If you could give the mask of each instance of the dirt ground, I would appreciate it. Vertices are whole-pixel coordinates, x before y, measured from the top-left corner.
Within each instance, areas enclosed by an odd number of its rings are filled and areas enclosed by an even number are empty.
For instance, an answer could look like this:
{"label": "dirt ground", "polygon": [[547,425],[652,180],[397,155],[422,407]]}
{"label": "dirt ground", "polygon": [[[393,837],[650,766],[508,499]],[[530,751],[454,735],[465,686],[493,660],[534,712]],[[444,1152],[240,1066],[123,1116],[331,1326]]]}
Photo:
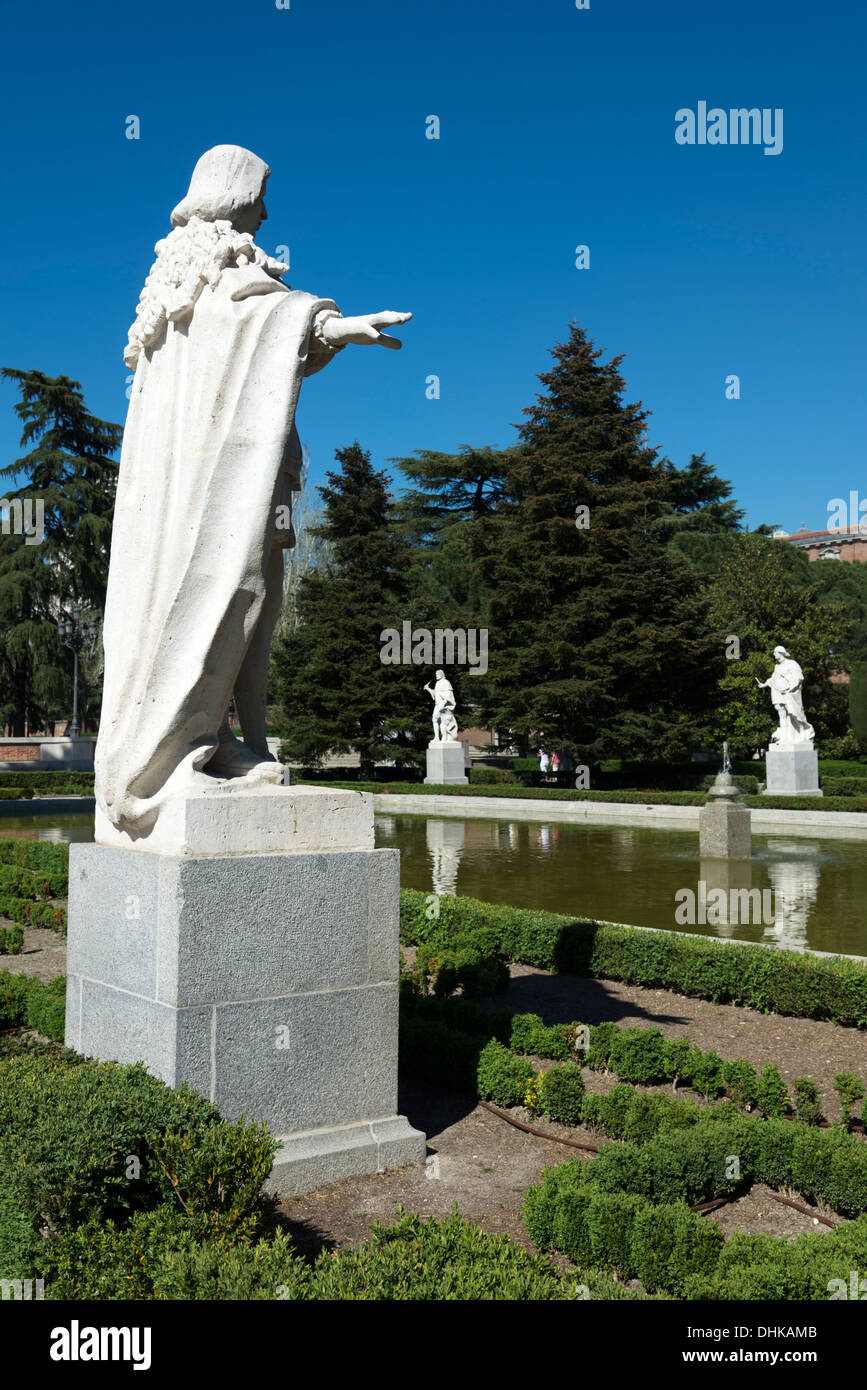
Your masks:
{"label": "dirt ground", "polygon": [[[428,1136],[428,1161],[391,1173],[346,1180],[281,1204],[282,1213],[300,1246],[308,1251],[354,1245],[366,1238],[369,1220],[390,1221],[397,1216],[399,1207],[426,1215],[447,1216],[456,1204],[461,1214],[491,1233],[505,1233],[532,1250],[521,1220],[522,1195],[546,1167],[582,1156],[580,1151],[520,1131],[466,1097],[408,1081],[400,1087],[399,1111]],[[808,1074],[817,1082],[828,1117],[836,1120],[839,1110],[832,1083],[837,1071],[854,1071],[867,1080],[867,1035],[830,1023],[761,1014],[748,1009],[684,998],[669,992],[546,972],[526,966],[512,966],[509,993],[484,1002],[488,1007],[538,1013],[546,1023],[614,1021],[624,1026],[658,1026],[666,1037],[686,1035],[704,1050],[715,1050],[726,1060],[743,1057],[759,1068],[769,1061],[778,1066],[790,1090],[795,1077]],[[750,1193],[710,1214],[728,1236],[736,1230],[788,1237],[829,1230],[824,1224],[776,1201],[765,1186],[757,1185]],[[600,1137],[582,1129],[570,1130],[541,1118],[530,1123],[550,1134],[599,1143]],[[607,1090],[616,1079],[585,1072],[587,1090]],[[528,1122],[525,1111],[512,1112]]]}
{"label": "dirt ground", "polygon": [[[24,948],[20,954],[11,956],[0,955],[0,968],[38,978],[44,983],[66,972],[66,937],[53,930],[46,928],[29,929],[24,930]],[[3,918],[0,925],[6,924]]]}
{"label": "dirt ground", "polygon": [[[518,1130],[468,1097],[415,1082],[400,1083],[399,1111],[428,1136],[428,1160],[395,1172],[345,1180],[281,1204],[280,1215],[305,1253],[357,1244],[367,1238],[369,1220],[390,1221],[403,1209],[441,1217],[450,1214],[455,1205],[464,1217],[492,1233],[505,1233],[532,1250],[521,1220],[522,1196],[548,1166],[590,1154]],[[830,1023],[761,1014],[745,1008],[716,1004],[616,982],[553,974],[527,966],[512,966],[509,993],[483,1002],[486,1007],[538,1013],[546,1023],[614,1021],[624,1026],[658,1027],[666,1037],[687,1035],[704,1050],[715,1049],[726,1061],[741,1056],[759,1068],[769,1061],[778,1066],[790,1090],[796,1076],[810,1075],[818,1084],[827,1116],[834,1121],[840,1112],[831,1082],[838,1071],[853,1071],[867,1080],[867,1034]],[[749,1194],[709,1215],[728,1235],[737,1230],[789,1237],[830,1229],[809,1216],[776,1202],[765,1187],[757,1186]],[[26,930],[24,953],[0,958],[0,967],[49,979],[65,970],[65,939],[50,930]],[[531,1122],[548,1134],[600,1143],[600,1137],[582,1129],[568,1130],[543,1118]],[[615,1078],[584,1072],[588,1090],[608,1090]]]}

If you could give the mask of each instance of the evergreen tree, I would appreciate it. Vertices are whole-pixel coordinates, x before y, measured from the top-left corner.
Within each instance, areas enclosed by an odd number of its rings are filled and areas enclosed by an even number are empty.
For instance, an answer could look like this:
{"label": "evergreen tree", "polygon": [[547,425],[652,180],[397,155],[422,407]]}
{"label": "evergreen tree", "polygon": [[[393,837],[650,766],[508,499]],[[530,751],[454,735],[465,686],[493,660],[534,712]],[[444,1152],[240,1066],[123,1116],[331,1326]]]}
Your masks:
{"label": "evergreen tree", "polygon": [[327,472],[327,485],[318,489],[324,505],[324,521],[316,533],[328,544],[331,558],[327,568],[308,572],[299,580],[296,625],[276,640],[273,655],[277,699],[290,734],[285,741],[290,758],[318,766],[326,753],[360,752],[363,776],[371,777],[376,761],[394,760],[398,765],[418,765],[430,733],[423,687],[430,673],[414,665],[384,664],[382,633],[412,619],[407,575],[412,555],[408,542],[397,534],[389,498],[387,474],[373,470],[368,453],[357,443],[335,453],[341,472]]}
{"label": "evergreen tree", "polygon": [[670,542],[683,526],[714,531],[738,525],[739,514],[726,500],[729,489],[699,456],[681,473],[646,443],[647,411],[624,403],[620,356],[607,363],[576,323],[566,341],[553,349],[554,367],[539,377],[546,390],[525,413],[520,446],[506,475],[504,497],[488,524],[492,529],[481,564],[485,587],[491,668],[486,701],[487,718],[518,737],[567,750],[589,764],[607,757],[682,756],[708,735],[717,656],[707,625],[707,594],[696,569]]}
{"label": "evergreen tree", "polygon": [[100,420],[87,411],[80,384],[67,377],[50,378],[41,372],[3,368],[2,378],[16,382],[22,397],[14,409],[23,423],[21,446],[35,445],[25,456],[0,470],[4,478],[24,478],[19,487],[4,494],[7,500],[29,503],[36,517],[41,503],[44,533],[40,541],[9,529],[0,538],[0,619],[4,638],[0,647],[0,717],[18,736],[65,711],[71,702],[72,654],[58,643],[57,624],[77,603],[94,617],[104,604],[118,463],[111,458],[120,445],[123,427]]}
{"label": "evergreen tree", "polygon": [[720,704],[716,733],[746,755],[768,745],[777,720],[767,690],[756,686],[756,679],[765,680],[774,668],[773,649],[782,644],[804,670],[804,707],[819,745],[844,737],[848,726],[848,692],[845,684],[832,684],[830,677],[842,668],[840,654],[851,632],[852,620],[842,604],[822,600],[822,583],[811,583],[807,557],[784,542],[754,533],[743,533],[734,540],[711,589],[710,620],[717,633],[717,649],[723,653],[719,683]]}

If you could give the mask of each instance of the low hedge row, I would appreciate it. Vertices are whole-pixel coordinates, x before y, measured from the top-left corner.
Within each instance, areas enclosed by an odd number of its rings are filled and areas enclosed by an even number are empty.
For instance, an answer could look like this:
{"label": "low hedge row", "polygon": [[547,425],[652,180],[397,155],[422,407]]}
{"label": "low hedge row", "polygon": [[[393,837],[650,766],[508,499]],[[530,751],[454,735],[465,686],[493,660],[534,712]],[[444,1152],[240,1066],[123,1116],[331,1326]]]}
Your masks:
{"label": "low hedge row", "polygon": [[[778,1068],[768,1062],[760,1073],[745,1059],[724,1060],[712,1051],[705,1052],[685,1038],[665,1039],[658,1028],[623,1028],[611,1021],[586,1028],[589,1044],[583,1060],[593,1070],[613,1072],[621,1081],[651,1086],[668,1081],[692,1086],[708,1099],[716,1098],[721,1090],[740,1110],[759,1110],[768,1118],[782,1118],[789,1112],[791,1099]],[[513,1049],[529,1030],[536,1045],[532,1050],[541,1056],[562,1057],[562,1039],[569,1036],[569,1026],[539,1031],[529,1020],[542,1021],[532,1014],[513,1018],[511,1041]],[[838,1073],[833,1081],[840,1103],[839,1125],[848,1130],[853,1106],[865,1097],[865,1085],[853,1073]],[[808,1124],[818,1124],[822,1119],[817,1085],[808,1077],[798,1077],[794,1083],[796,1118]],[[554,1048],[545,1052],[546,1035],[554,1035]],[[867,1126],[867,1102],[861,1116]],[[570,1025],[576,1036],[580,1025]]]}
{"label": "low hedge row", "polygon": [[16,925],[10,928],[0,928],[0,954],[19,954],[23,948],[24,938],[22,926]]}
{"label": "low hedge row", "polygon": [[32,841],[15,838],[0,838],[0,865],[17,867],[23,869],[28,869],[46,876],[57,875],[66,876],[68,872],[69,845],[43,841]]}
{"label": "low hedge row", "polygon": [[36,902],[31,899],[0,895],[0,915],[20,924],[26,923],[31,926],[48,928],[62,932],[66,930],[67,918],[66,910],[61,907],[56,907],[49,903]]}
{"label": "low hedge row", "polygon": [[140,1067],[94,1062],[64,1053],[20,1055],[0,1063],[0,1279],[43,1278],[48,1300],[307,1300],[456,1299],[562,1300],[585,1296],[610,1299],[643,1297],[620,1288],[600,1272],[560,1274],[547,1261],[502,1236],[489,1236],[455,1215],[441,1222],[406,1214],[390,1226],[373,1225],[370,1241],[356,1250],[322,1253],[312,1267],[298,1257],[288,1236],[273,1225],[273,1202],[260,1194],[277,1146],[264,1127],[224,1121],[214,1106],[189,1090],[172,1090]]}
{"label": "low hedge row", "polygon": [[[412,1030],[410,1067],[422,1066],[418,1060],[445,1048],[446,1055],[435,1079],[446,1085],[453,1084],[455,1055],[462,1044],[450,1044],[447,1035],[472,1034],[487,1042],[493,1038],[523,1058],[531,1056],[562,1062],[579,1061],[591,1070],[613,1073],[620,1081],[646,1086],[669,1082],[693,1087],[710,1100],[722,1094],[747,1113],[757,1109],[767,1118],[782,1118],[789,1112],[791,1099],[777,1067],[767,1063],[760,1074],[746,1059],[724,1061],[714,1051],[705,1052],[685,1038],[665,1039],[658,1028],[626,1027],[610,1022],[587,1026],[576,1023],[547,1025],[534,1013],[488,1012],[463,998],[441,999],[417,994],[406,976],[401,989],[401,1019],[404,1024],[411,1019],[442,1025],[435,1042],[424,1043],[424,1028]],[[808,1077],[798,1077],[794,1084],[794,1117],[801,1122],[816,1125],[823,1119],[817,1085]],[[849,1130],[853,1105],[865,1098],[865,1084],[852,1073],[839,1073],[834,1082],[840,1104],[839,1126]],[[461,1074],[465,1089],[472,1089],[483,1042],[464,1050]],[[527,1071],[520,1067],[524,1099],[510,1103],[526,1103]],[[867,1126],[867,1100],[861,1118]]]}
{"label": "low hedge row", "polygon": [[843,957],[824,958],[787,950],[572,918],[560,914],[486,903],[466,897],[439,897],[436,914],[429,918],[430,895],[416,890],[401,891],[401,939],[406,946],[427,944],[445,949],[455,939],[466,941],[481,930],[503,958],[553,971],[605,978],[719,1002],[732,1002],[766,1012],[830,1020],[846,1026],[867,1027],[867,966]]}
{"label": "low hedge row", "polygon": [[[825,1130],[742,1114],[730,1100],[708,1108],[692,1100],[642,1092],[620,1082],[607,1094],[587,1095],[579,1066],[569,1062],[555,1065],[537,1078],[529,1061],[495,1039],[460,1034],[443,1021],[427,1022],[418,1017],[411,1020],[415,1046],[413,1062],[426,1064],[450,1085],[449,1066],[460,1063],[465,1089],[472,1090],[471,1069],[475,1062],[475,1094],[505,1107],[523,1104],[567,1125],[583,1124],[621,1142],[608,1144],[589,1162],[567,1163],[549,1171],[525,1199],[525,1223],[529,1233],[543,1251],[553,1246],[581,1266],[592,1265],[626,1278],[639,1278],[648,1289],[678,1297],[741,1297],[736,1288],[737,1262],[724,1256],[721,1228],[690,1210],[688,1204],[739,1193],[762,1181],[775,1189],[790,1187],[854,1220],[828,1237],[809,1237],[791,1247],[784,1238],[752,1238],[744,1251],[751,1271],[749,1287],[769,1288],[772,1277],[780,1278],[778,1298],[827,1298],[830,1278],[848,1279],[854,1250],[867,1257],[867,1145],[839,1129]],[[525,1043],[540,1040],[527,1016],[518,1016],[512,1026]],[[427,1050],[420,1046],[427,1031]]]}
{"label": "low hedge row", "polygon": [[213,1224],[207,1227],[175,1208],[164,1205],[134,1215],[126,1227],[92,1222],[61,1237],[53,1247],[45,1299],[145,1300],[442,1301],[558,1301],[583,1297],[608,1300],[643,1299],[644,1293],[624,1287],[598,1271],[574,1271],[561,1277],[545,1258],[528,1252],[505,1236],[487,1234],[455,1215],[440,1221],[405,1213],[389,1226],[372,1221],[370,1239],[357,1248],[322,1252],[311,1266],[297,1256],[289,1238],[281,1231],[241,1239]]}
{"label": "low hedge row", "polygon": [[0,896],[7,895],[30,899],[42,897],[61,898],[68,894],[68,874],[66,870],[22,868],[17,865],[0,863]]}
{"label": "low hedge row", "polygon": [[568,1162],[546,1172],[541,1185],[528,1190],[523,1207],[526,1230],[541,1250],[557,1249],[579,1264],[589,1263],[624,1279],[638,1278],[646,1289],[689,1300],[827,1300],[836,1286],[848,1289],[851,1269],[863,1269],[867,1263],[867,1215],[825,1234],[805,1234],[791,1243],[783,1237],[735,1235],[726,1242],[719,1225],[689,1210],[684,1201],[657,1202],[633,1193],[609,1190],[594,1178],[597,1167],[609,1149],[588,1163]]}
{"label": "low hedge row", "polygon": [[[569,1126],[583,1123],[617,1139],[646,1145],[668,1131],[691,1131],[688,1145],[684,1140],[678,1171],[684,1190],[674,1194],[688,1202],[726,1195],[742,1182],[765,1181],[772,1187],[790,1186],[850,1217],[867,1211],[867,1144],[842,1129],[824,1129],[785,1122],[771,1105],[764,1120],[740,1111],[731,1098],[710,1107],[662,1093],[650,1094],[620,1082],[606,1094],[586,1094],[581,1068],[574,1062],[561,1062],[536,1077],[529,1059],[498,1039],[462,1033],[450,1022],[430,1022],[417,1015],[401,1024],[410,1031],[411,1048],[400,1053],[401,1069],[418,1078],[460,1089],[505,1108],[520,1104]],[[726,1153],[739,1155],[739,1175],[734,1187],[705,1190],[723,1182],[710,1140],[725,1133]],[[642,1164],[624,1158],[626,1176],[616,1187],[665,1200]],[[521,1045],[538,1041],[527,1015],[516,1015],[511,1035]],[[641,1029],[617,1030],[616,1024],[604,1024],[630,1043]],[[619,1147],[605,1163],[621,1163]]]}
{"label": "low hedge row", "polygon": [[46,984],[36,978],[9,971],[0,971],[0,1029],[26,1024],[48,1038],[62,1043],[65,1026],[65,1002],[66,980],[64,976],[58,976]]}
{"label": "low hedge row", "polygon": [[[608,1145],[587,1163],[569,1162],[544,1174],[542,1184],[526,1193],[525,1227],[541,1249],[556,1248],[580,1263],[587,1262],[683,1298],[827,1298],[830,1278],[848,1278],[854,1251],[863,1261],[867,1247],[867,1146],[837,1130],[826,1131],[749,1118],[726,1102],[707,1110],[693,1102],[643,1094],[621,1084],[605,1096],[585,1096],[582,1122],[624,1142]],[[687,1203],[734,1196],[760,1181],[775,1189],[790,1187],[854,1220],[828,1235],[803,1237],[792,1246],[784,1238],[736,1236],[725,1246],[720,1228],[689,1211]],[[751,1268],[746,1293],[739,1291],[737,1279],[740,1260]]]}
{"label": "low hedge row", "polygon": [[7,800],[30,799],[34,796],[34,789],[30,786],[23,786],[19,788],[12,788],[4,786],[0,786],[0,800]]}
{"label": "low hedge row", "polygon": [[13,788],[32,787],[35,791],[56,790],[62,785],[66,785],[85,794],[93,789],[95,774],[91,771],[70,771],[59,769],[55,771],[10,771],[0,773],[0,779],[4,787]]}

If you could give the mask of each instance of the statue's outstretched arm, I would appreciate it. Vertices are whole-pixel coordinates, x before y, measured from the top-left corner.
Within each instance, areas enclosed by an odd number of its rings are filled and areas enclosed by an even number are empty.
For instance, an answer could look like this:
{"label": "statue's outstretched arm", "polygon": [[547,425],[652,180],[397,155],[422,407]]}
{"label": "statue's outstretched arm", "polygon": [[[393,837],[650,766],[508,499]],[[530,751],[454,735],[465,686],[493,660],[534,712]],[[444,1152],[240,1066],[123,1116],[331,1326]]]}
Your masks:
{"label": "statue's outstretched arm", "polygon": [[384,326],[391,326],[406,323],[413,317],[410,312],[383,311],[378,313],[353,317],[345,317],[333,313],[323,320],[320,331],[323,338],[335,348],[349,344],[362,345],[379,345],[398,350],[403,346],[399,339],[379,331]]}

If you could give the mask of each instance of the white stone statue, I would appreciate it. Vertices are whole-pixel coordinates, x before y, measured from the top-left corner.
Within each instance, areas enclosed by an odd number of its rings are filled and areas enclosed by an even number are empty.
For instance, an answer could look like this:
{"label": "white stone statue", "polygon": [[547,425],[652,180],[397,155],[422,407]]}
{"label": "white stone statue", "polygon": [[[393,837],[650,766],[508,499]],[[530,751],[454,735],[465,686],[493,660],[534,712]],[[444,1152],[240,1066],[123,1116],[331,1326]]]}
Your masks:
{"label": "white stone statue", "polygon": [[436,674],[436,682],[435,686],[427,685],[423,688],[434,698],[434,707],[432,719],[434,735],[433,742],[453,742],[457,740],[458,728],[454,712],[456,703],[453,689],[443,670],[437,669]]}
{"label": "white stone statue", "polygon": [[[188,795],[220,779],[280,783],[283,769],[269,754],[264,733],[268,649],[281,605],[285,547],[292,546],[291,491],[300,485],[301,448],[294,417],[302,379],[324,368],[346,344],[402,346],[380,329],[410,320],[410,313],[385,312],[344,319],[333,301],[292,289],[280,279],[287,267],[265,255],[252,239],[266,216],[264,196],[269,167],[244,148],[224,144],[207,151],[196,164],[188,193],[171,215],[173,231],[155,247],[157,257],[144,286],[123,358],[135,372],[120,464],[104,626],[105,683],[95,763],[97,804],[114,827],[135,837],[149,834],[167,797]],[[244,742],[231,734],[226,711],[233,694]]]}
{"label": "white stone statue", "polygon": [[803,682],[803,672],[799,665],[781,645],[774,648],[775,670],[765,682],[755,681],[760,688],[768,688],[779,720],[779,726],[771,737],[770,746],[782,749],[806,748],[813,749],[814,730],[807,720],[804,709],[802,692]]}

